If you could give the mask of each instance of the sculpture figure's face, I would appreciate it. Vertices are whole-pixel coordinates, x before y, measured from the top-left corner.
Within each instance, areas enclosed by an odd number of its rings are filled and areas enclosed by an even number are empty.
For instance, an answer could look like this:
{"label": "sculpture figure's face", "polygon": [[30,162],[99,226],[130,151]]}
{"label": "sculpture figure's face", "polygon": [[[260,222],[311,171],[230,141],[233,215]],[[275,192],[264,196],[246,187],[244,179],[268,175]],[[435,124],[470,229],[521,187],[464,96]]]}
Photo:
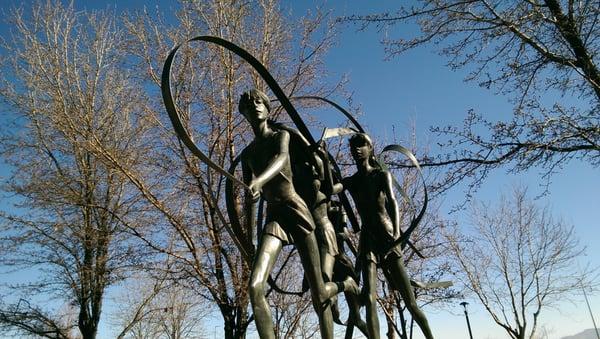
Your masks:
{"label": "sculpture figure's face", "polygon": [[358,136],[351,139],[350,144],[351,153],[354,160],[358,162],[360,160],[369,159],[372,155],[373,151],[373,147],[369,140],[362,136]]}
{"label": "sculpture figure's face", "polygon": [[240,106],[240,111],[246,118],[250,123],[254,123],[263,121],[267,119],[268,114],[268,110],[262,98],[255,96],[251,96],[242,102]]}

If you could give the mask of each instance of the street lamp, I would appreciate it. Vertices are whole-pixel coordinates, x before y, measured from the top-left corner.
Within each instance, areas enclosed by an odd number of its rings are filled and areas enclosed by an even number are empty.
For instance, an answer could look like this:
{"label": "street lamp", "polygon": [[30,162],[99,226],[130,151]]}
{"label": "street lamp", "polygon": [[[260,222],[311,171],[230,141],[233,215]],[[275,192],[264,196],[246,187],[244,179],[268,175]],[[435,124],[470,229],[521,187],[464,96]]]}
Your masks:
{"label": "street lamp", "polygon": [[474,339],[473,338],[472,332],[469,319],[468,314],[467,308],[468,302],[464,301],[459,304],[464,307],[464,312],[466,319],[468,329],[469,333],[470,339]]}

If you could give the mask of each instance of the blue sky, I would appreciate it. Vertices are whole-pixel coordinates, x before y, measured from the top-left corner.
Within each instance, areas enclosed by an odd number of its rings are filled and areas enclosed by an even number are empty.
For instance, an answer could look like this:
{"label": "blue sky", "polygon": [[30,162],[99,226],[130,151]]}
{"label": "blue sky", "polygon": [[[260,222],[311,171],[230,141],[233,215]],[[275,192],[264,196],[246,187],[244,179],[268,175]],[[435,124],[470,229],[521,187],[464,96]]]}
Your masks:
{"label": "blue sky", "polygon": [[[364,114],[361,118],[370,133],[378,138],[392,139],[392,125],[399,134],[400,140],[408,135],[408,130],[414,121],[416,125],[418,141],[425,144],[435,139],[426,132],[430,125],[460,124],[469,109],[474,108],[488,118],[500,120],[510,117],[512,110],[507,98],[463,81],[464,73],[452,71],[444,65],[446,61],[429,47],[421,48],[384,62],[383,47],[379,44],[382,34],[373,29],[357,33],[353,27],[347,27],[342,31],[338,45],[328,54],[326,67],[330,70],[332,77],[348,74],[350,78],[349,88],[354,94],[354,101],[361,106]],[[574,225],[582,244],[587,247],[587,256],[581,259],[582,265],[588,262],[595,266],[600,266],[600,247],[597,229],[600,214],[598,193],[600,189],[600,171],[584,163],[572,161],[553,177],[548,195],[538,200],[540,204],[549,203],[557,214]],[[567,303],[558,310],[549,310],[541,314],[541,323],[548,331],[550,339],[574,334],[592,326],[582,298],[573,305]],[[293,17],[302,15],[307,10],[320,5],[334,10],[333,15],[364,14],[395,8],[397,2],[390,1],[378,2],[340,1],[297,1],[285,0],[284,7],[291,8]],[[541,193],[539,172],[534,169],[518,175],[508,174],[503,170],[495,171],[481,188],[475,198],[494,202],[502,191],[508,191],[512,184],[521,183],[529,185],[532,194]],[[440,338],[463,338],[467,337],[462,311],[457,302],[456,307],[445,310],[425,309],[435,334]],[[125,9],[152,8],[157,7],[168,14],[173,2],[153,0],[113,1],[75,1],[76,8],[116,8],[117,12]],[[478,338],[506,338],[504,334],[475,302],[471,301],[470,312],[474,335]],[[447,194],[442,205],[441,215],[457,220],[460,224],[465,224],[464,213],[447,214],[451,203],[462,199],[463,191],[461,187],[457,187]],[[594,295],[590,300],[596,319],[600,321],[600,297]],[[415,27],[399,27],[389,34],[396,36],[408,32]],[[99,338],[110,338],[106,325],[102,329]],[[16,1],[4,0],[0,6],[6,8]],[[5,34],[7,27],[3,24],[0,28],[0,33]]]}

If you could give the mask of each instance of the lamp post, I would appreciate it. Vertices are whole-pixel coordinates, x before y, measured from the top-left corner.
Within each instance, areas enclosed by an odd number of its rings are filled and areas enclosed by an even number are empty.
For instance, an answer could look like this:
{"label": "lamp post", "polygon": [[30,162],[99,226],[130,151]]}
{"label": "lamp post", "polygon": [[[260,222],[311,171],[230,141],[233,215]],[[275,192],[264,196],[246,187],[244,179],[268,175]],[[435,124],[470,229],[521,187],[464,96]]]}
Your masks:
{"label": "lamp post", "polygon": [[582,285],[582,289],[586,303],[591,319],[596,333],[596,337],[599,339],[600,339],[600,333],[598,330],[592,311],[587,295],[584,287]]}
{"label": "lamp post", "polygon": [[460,305],[464,307],[464,312],[466,319],[470,339],[474,339],[473,338],[472,332],[469,319],[468,314],[467,308],[468,302],[465,301],[460,303]]}

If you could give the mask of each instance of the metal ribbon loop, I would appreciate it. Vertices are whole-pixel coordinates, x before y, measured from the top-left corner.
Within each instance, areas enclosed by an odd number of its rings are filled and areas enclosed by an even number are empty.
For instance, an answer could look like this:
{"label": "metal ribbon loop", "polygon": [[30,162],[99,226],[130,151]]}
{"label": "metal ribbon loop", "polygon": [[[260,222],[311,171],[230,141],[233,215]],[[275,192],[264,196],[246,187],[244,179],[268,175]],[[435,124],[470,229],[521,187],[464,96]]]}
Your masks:
{"label": "metal ribbon loop", "polygon": [[349,120],[350,120],[357,130],[361,133],[365,133],[365,132],[363,128],[360,124],[352,115],[352,114],[338,104],[331,100],[318,96],[300,96],[296,97],[292,97],[291,99],[294,100],[296,99],[301,100],[308,99],[322,101],[327,103],[334,107],[343,114]]}
{"label": "metal ribbon loop", "polygon": [[[172,64],[178,50],[184,44],[180,44],[173,49],[169,54],[164,65],[161,77],[161,90],[164,103],[171,122],[178,136],[191,152],[210,167],[234,182],[239,185],[250,191],[249,187],[243,182],[215,163],[199,149],[192,139],[182,123],[181,118],[172,95],[170,77]],[[215,38],[213,37],[198,37],[188,40],[186,43],[197,40],[210,41],[203,38]]]}
{"label": "metal ribbon loop", "polygon": [[[383,152],[392,151],[400,153],[406,156],[417,169],[423,185],[424,194],[422,207],[417,216],[412,219],[410,225],[405,232],[403,232],[399,238],[392,243],[388,252],[400,243],[403,249],[409,242],[410,235],[418,225],[424,216],[428,203],[428,196],[426,184],[419,162],[411,151],[400,145],[393,144],[385,147],[380,153],[380,159]],[[392,176],[395,187],[400,191],[404,198],[410,201],[410,199],[404,191],[394,176]],[[382,160],[377,160],[384,170],[387,170],[387,167]]]}
{"label": "metal ribbon loop", "polygon": [[[249,191],[249,186],[233,175],[238,161],[234,161],[228,172],[215,163],[199,149],[190,136],[183,124],[172,95],[170,79],[172,63],[180,47],[185,44],[195,41],[202,41],[216,44],[234,53],[250,64],[264,80],[290,117],[303,137],[308,141],[311,146],[315,147],[316,143],[309,130],[290,101],[276,81],[263,65],[252,55],[240,47],[222,38],[211,36],[199,36],[188,40],[174,48],[169,54],[164,65],[161,78],[161,91],[166,109],[177,135],[191,152],[210,167],[226,177],[226,191],[230,194],[232,190],[231,184],[234,183]],[[235,209],[232,199],[227,199],[227,207],[232,225],[235,230],[227,230],[235,235],[236,242],[247,261],[253,253],[254,249],[249,239],[237,238],[244,234],[237,213],[232,213]],[[424,204],[418,216],[413,219],[408,229],[395,241],[394,246],[401,243],[404,248],[410,234],[416,227],[424,215],[427,204],[427,192],[425,187]],[[334,102],[325,98],[314,96],[302,96],[291,99],[310,99],[323,101],[333,106],[345,115],[353,124],[359,132],[364,133],[364,129],[350,113]],[[405,154],[417,168],[421,177],[425,183],[420,167],[414,155],[400,145],[389,145],[381,153],[392,150]],[[346,196],[342,194],[340,199],[355,230],[358,231],[358,223]],[[282,290],[276,287],[275,281],[268,281],[275,290]],[[332,163],[338,174],[340,169],[333,160]],[[395,180],[395,186],[400,186]]]}

